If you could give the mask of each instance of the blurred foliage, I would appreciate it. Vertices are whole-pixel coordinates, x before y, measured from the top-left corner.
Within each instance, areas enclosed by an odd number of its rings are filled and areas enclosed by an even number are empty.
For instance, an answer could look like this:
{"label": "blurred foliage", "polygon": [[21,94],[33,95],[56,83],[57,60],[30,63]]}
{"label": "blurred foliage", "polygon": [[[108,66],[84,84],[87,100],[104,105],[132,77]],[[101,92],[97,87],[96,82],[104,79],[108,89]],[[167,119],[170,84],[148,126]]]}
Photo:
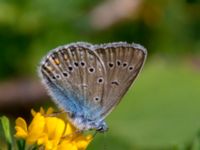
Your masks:
{"label": "blurred foliage", "polygon": [[0,131],[3,131],[5,138],[6,141],[8,146],[7,149],[9,150],[13,150],[11,149],[12,145],[12,138],[10,130],[10,123],[9,119],[5,116],[1,116],[3,117],[0,117],[0,122],[2,126],[2,130],[0,127]]}
{"label": "blurred foliage", "polygon": [[[196,134],[199,130],[200,126],[199,92],[199,66],[194,69],[192,65],[185,62],[177,62],[171,61],[171,58],[194,56],[200,52],[200,0],[144,0],[137,13],[137,17],[131,17],[121,20],[109,27],[99,30],[95,29],[91,24],[90,16],[94,8],[100,5],[104,1],[96,0],[18,0],[0,0],[0,80],[11,78],[27,76],[36,76],[36,69],[41,57],[51,49],[57,46],[77,41],[87,41],[93,43],[97,43],[117,41],[123,41],[140,43],[148,49],[149,57],[148,62],[145,66],[144,71],[134,87],[134,92],[129,92],[127,96],[124,98],[126,102],[122,102],[118,108],[108,118],[110,129],[108,136],[102,137],[97,137],[88,149],[103,149],[104,145],[103,139],[109,149],[187,149],[188,145],[193,149],[199,149],[199,134],[196,138]],[[170,61],[164,62],[160,57],[170,57]],[[5,142],[0,140],[0,144]],[[152,57],[155,53],[156,57]]]}
{"label": "blurred foliage", "polygon": [[144,69],[132,88],[127,93],[119,105],[107,118],[107,122],[109,126],[109,130],[106,134],[106,136],[98,135],[89,147],[89,149],[102,150],[104,145],[109,149],[114,149],[119,150],[123,149],[130,150],[195,150],[199,149],[200,139],[200,108],[199,110],[200,102],[199,100],[200,96],[199,88],[200,82],[199,78],[200,72],[194,70],[191,66],[180,63],[173,63],[173,65],[165,61],[155,58],[146,64]]}
{"label": "blurred foliage", "polygon": [[86,41],[96,43],[104,42],[121,41],[136,42],[144,45],[148,48],[149,52],[157,52],[168,55],[169,54],[181,55],[187,53],[191,53],[198,52],[200,48],[200,0],[162,0],[164,1],[155,0],[149,1],[147,0],[143,2],[136,19],[132,18],[122,20],[109,27],[102,30],[95,30],[90,24],[90,12],[103,1],[97,0],[57,0],[28,0],[0,0],[0,47],[0,79],[35,74],[37,65],[42,56],[49,50],[59,45],[77,41]]}

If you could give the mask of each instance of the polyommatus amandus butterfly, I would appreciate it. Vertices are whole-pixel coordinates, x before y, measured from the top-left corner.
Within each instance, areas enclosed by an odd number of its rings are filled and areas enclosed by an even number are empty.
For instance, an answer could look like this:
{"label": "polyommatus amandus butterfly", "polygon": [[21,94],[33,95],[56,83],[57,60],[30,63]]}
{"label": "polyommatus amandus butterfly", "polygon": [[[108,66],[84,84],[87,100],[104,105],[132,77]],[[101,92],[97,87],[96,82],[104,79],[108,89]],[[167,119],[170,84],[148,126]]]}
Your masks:
{"label": "polyommatus amandus butterfly", "polygon": [[107,115],[113,110],[120,101],[139,73],[145,61],[147,54],[147,52],[145,48],[138,44],[129,44],[125,42],[119,42],[97,45],[93,45],[89,43],[82,42],[78,42],[58,47],[54,49],[43,59],[39,68],[39,73],[44,84],[56,103],[67,112],[68,118],[74,126],[81,130],[81,131],[93,129],[102,132],[106,131],[108,128],[104,120]]}

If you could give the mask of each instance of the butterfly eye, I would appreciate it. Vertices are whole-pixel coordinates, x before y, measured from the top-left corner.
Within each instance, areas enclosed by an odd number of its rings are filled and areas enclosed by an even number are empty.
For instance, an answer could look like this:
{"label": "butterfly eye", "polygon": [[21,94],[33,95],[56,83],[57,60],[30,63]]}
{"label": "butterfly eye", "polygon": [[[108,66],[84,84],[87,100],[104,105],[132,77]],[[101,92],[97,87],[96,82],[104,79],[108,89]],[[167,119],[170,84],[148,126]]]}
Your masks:
{"label": "butterfly eye", "polygon": [[92,67],[91,67],[88,69],[89,73],[94,73],[95,71],[96,70]]}
{"label": "butterfly eye", "polygon": [[101,77],[97,79],[97,83],[102,84],[104,81],[105,80]]}

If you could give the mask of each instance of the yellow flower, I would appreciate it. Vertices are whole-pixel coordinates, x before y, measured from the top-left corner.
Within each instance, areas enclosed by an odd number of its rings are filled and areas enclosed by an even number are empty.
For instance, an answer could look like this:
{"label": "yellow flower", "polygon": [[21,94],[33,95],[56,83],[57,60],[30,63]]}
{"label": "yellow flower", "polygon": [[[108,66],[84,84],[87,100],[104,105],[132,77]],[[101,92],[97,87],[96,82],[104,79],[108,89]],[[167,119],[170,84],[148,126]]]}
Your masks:
{"label": "yellow flower", "polygon": [[74,141],[75,142],[78,149],[78,150],[82,150],[86,149],[89,144],[92,140],[93,139],[91,135],[86,136],[86,137],[81,135],[77,137]]}
{"label": "yellow flower", "polygon": [[77,146],[75,144],[71,143],[68,141],[63,140],[59,145],[58,144],[57,150],[78,150]]}
{"label": "yellow flower", "polygon": [[27,128],[27,124],[23,118],[19,117],[16,121],[16,127],[15,125],[16,132],[15,137],[25,139],[28,144],[36,144],[45,148],[45,150],[85,150],[92,139],[92,136],[90,135],[85,136],[80,132],[70,123],[66,120],[67,116],[65,115],[66,116],[61,115],[56,117],[53,113],[54,109],[50,108],[45,112],[43,108],[40,108],[40,112],[36,112],[33,110],[31,110],[32,116],[33,114],[33,119],[28,127]]}
{"label": "yellow flower", "polygon": [[86,149],[88,145],[91,141],[93,139],[91,135],[85,136],[83,136],[81,132],[77,132],[77,130],[74,126],[69,123],[68,123],[64,134],[62,135],[64,136],[59,145],[58,144],[58,149],[56,150],[63,150],[61,149],[66,150],[66,149],[75,150],[84,150]]}
{"label": "yellow flower", "polygon": [[24,119],[20,117],[16,120],[16,127],[15,125],[16,132],[15,136],[19,138],[22,138],[27,140],[25,141],[29,144],[32,144],[36,142],[38,139],[43,133],[44,128],[45,124],[45,120],[44,116],[43,116],[39,113],[37,113],[33,119],[30,125],[29,126],[27,130],[27,125]]}
{"label": "yellow flower", "polygon": [[24,119],[20,117],[18,119],[17,117],[16,123],[16,127],[15,125],[16,132],[15,136],[19,138],[23,138],[23,139],[27,137],[28,136],[27,125]]}
{"label": "yellow flower", "polygon": [[[41,113],[43,115],[49,115],[53,113],[54,111],[55,110],[51,107],[48,108],[46,112],[45,111],[42,106],[41,108],[40,106],[40,110],[39,113]],[[35,116],[37,112],[35,110],[31,109],[31,112],[32,116]]]}
{"label": "yellow flower", "polygon": [[45,122],[44,135],[40,138],[38,140],[38,145],[42,145],[41,144],[45,145],[45,149],[48,150],[50,150],[56,147],[59,143],[61,138],[62,138],[64,130],[65,130],[65,122],[62,120],[58,118],[54,117],[47,117],[45,118]]}

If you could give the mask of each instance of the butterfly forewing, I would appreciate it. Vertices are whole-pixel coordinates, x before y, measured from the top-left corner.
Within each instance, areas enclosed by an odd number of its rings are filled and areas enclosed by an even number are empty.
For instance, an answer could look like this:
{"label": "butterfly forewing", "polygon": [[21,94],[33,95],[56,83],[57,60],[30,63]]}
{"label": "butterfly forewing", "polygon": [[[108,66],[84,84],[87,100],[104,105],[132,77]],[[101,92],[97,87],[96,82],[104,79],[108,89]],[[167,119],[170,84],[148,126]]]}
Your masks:
{"label": "butterfly forewing", "polygon": [[104,117],[110,113],[111,111],[120,101],[137,76],[139,72],[142,67],[146,57],[146,50],[141,46],[137,44],[129,44],[122,42],[117,43],[106,44],[98,46],[97,46],[96,50],[99,55],[103,61],[104,62],[107,74],[107,90],[105,94],[106,96],[102,103],[102,118],[106,118]]}
{"label": "butterfly forewing", "polygon": [[102,63],[102,61],[98,55],[93,49],[93,46],[89,44],[80,42],[81,43],[77,43],[59,47],[59,48],[52,50],[47,56],[47,57],[43,59],[41,66],[39,70],[45,85],[46,85],[50,93],[53,97],[55,101],[58,105],[71,113],[76,112],[74,113],[79,113],[86,116],[91,119],[92,119],[98,116],[98,112],[97,109],[100,109],[102,100],[106,89],[105,84],[107,79],[105,78],[106,74],[106,70]]}

